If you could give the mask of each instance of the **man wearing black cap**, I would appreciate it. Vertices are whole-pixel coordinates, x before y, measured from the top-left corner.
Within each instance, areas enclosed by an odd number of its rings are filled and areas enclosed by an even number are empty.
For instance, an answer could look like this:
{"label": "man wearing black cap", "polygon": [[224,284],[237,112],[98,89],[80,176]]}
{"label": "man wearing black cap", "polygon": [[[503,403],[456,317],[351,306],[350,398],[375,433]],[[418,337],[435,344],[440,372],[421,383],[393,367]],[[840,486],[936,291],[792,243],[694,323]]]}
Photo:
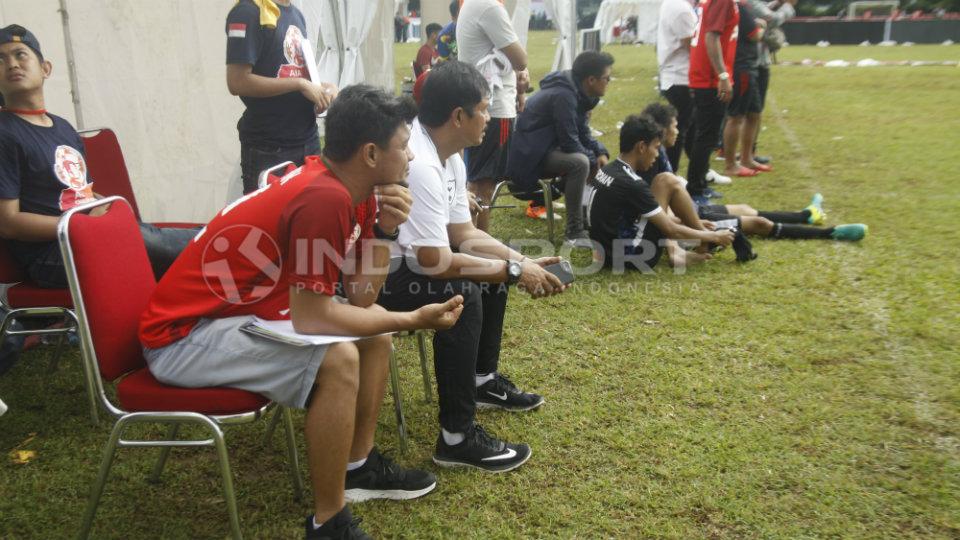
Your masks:
{"label": "man wearing black cap", "polygon": [[[83,143],[78,133],[67,121],[46,111],[43,88],[44,82],[52,73],[52,64],[43,58],[39,42],[31,32],[19,25],[11,25],[0,29],[0,92],[6,103],[0,114],[0,238],[4,238],[11,256],[31,280],[42,287],[63,288],[67,286],[63,262],[56,239],[59,216],[65,211],[94,199],[93,182],[88,179]],[[161,229],[141,223],[141,230],[155,274],[159,277],[196,233],[194,229]]]}

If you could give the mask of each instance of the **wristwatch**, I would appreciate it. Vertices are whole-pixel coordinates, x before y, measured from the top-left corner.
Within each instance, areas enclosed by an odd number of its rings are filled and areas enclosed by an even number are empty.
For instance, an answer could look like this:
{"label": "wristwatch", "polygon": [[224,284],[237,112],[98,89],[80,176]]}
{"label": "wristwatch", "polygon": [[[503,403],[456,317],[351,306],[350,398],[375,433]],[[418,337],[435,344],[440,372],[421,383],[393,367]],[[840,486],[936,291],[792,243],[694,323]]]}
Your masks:
{"label": "wristwatch", "polygon": [[521,276],[522,272],[522,267],[521,263],[517,261],[507,260],[507,284],[512,285],[516,284],[519,280]]}
{"label": "wristwatch", "polygon": [[722,72],[718,74],[718,79],[721,80],[725,81],[729,80],[729,74],[726,72]]}
{"label": "wristwatch", "polygon": [[374,223],[373,227],[373,231],[375,238],[385,240],[392,241],[396,241],[399,236],[399,226],[393,234],[388,234],[380,227],[378,223]]}

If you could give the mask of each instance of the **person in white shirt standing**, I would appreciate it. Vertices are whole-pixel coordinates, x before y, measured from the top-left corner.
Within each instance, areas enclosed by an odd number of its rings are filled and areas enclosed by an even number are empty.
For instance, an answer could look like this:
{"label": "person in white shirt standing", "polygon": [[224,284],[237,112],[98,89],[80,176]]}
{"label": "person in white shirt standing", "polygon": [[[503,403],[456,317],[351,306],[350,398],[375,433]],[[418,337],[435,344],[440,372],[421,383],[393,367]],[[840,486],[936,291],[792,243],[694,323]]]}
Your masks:
{"label": "person in white shirt standing", "polygon": [[544,403],[543,396],[521,391],[498,370],[502,333],[509,285],[515,284],[536,298],[563,292],[563,283],[543,267],[559,262],[559,257],[527,258],[473,225],[466,190],[467,171],[459,152],[465,147],[481,143],[488,119],[487,83],[476,68],[461,62],[445,62],[432,69],[423,86],[419,116],[411,127],[410,150],[415,154],[407,176],[413,201],[409,218],[400,229],[397,244],[392,246],[391,271],[377,303],[388,309],[408,311],[443,298],[463,295],[463,312],[454,327],[436,332],[433,341],[441,430],[432,460],[444,467],[467,466],[491,472],[504,472],[518,467],[528,460],[532,452],[527,444],[509,444],[490,435],[474,421],[477,408],[494,408],[516,412],[536,409]]}
{"label": "person in white shirt standing", "polygon": [[[504,179],[510,142],[518,109],[522,111],[526,92],[529,85],[529,74],[527,70],[527,54],[515,32],[502,0],[465,0],[460,11],[456,32],[459,61],[478,68],[484,75],[490,88],[490,111],[491,121],[487,125],[483,143],[466,149],[465,159],[467,164],[470,189],[481,201],[490,202],[497,182]],[[477,228],[486,231],[489,227],[489,209],[478,214]]]}
{"label": "person in white shirt standing", "polygon": [[678,112],[677,116],[679,133],[676,144],[667,151],[668,157],[673,170],[679,172],[679,163],[682,150],[686,150],[689,157],[689,145],[692,140],[688,135],[692,116],[693,102],[690,92],[689,83],[690,46],[697,25],[697,15],[692,0],[663,0],[660,7],[656,49],[659,69],[659,88],[661,93]]}

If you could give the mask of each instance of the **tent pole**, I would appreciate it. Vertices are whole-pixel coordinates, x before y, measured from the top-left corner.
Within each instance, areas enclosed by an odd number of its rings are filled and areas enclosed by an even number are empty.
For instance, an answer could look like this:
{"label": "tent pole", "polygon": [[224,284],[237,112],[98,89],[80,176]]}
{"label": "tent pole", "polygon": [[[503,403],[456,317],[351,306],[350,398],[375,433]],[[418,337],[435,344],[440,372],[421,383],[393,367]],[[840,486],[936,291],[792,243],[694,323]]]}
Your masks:
{"label": "tent pole", "polygon": [[577,0],[570,0],[571,18],[570,39],[572,40],[568,49],[571,53],[569,60],[571,67],[574,59],[578,53],[578,19]]}
{"label": "tent pole", "polygon": [[344,41],[344,31],[341,23],[345,21],[346,15],[346,3],[341,4],[338,0],[328,0],[331,6],[331,9],[334,15],[334,23],[338,45],[338,51],[340,71],[338,74],[337,84],[339,85],[339,79],[342,74],[344,67],[345,54]]}
{"label": "tent pole", "polygon": [[71,92],[75,113],[75,122],[78,130],[83,130],[85,126],[83,120],[76,67],[75,57],[73,49],[69,23],[69,17],[66,5],[66,0],[59,0],[60,12],[62,20],[65,49],[69,76]]}

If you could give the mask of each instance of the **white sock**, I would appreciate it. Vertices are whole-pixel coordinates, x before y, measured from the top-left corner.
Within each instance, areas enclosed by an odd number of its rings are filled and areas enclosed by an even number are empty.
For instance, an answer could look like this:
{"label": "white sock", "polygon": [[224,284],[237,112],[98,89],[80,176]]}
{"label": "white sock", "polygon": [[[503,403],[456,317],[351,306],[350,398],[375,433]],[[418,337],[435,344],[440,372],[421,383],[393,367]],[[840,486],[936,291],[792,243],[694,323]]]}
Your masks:
{"label": "white sock", "polygon": [[349,462],[347,465],[347,471],[352,471],[357,469],[361,467],[366,463],[367,459],[368,458],[364,458],[360,460],[353,462]]}
{"label": "white sock", "polygon": [[480,387],[487,382],[494,379],[495,373],[489,373],[484,375],[478,374],[475,377],[475,383],[476,387]]}
{"label": "white sock", "polygon": [[463,433],[452,433],[442,428],[442,436],[446,444],[451,446],[459,444],[465,440],[465,437]]}
{"label": "white sock", "polygon": [[316,517],[314,514],[313,519],[313,527],[315,530],[320,528],[321,526],[322,528],[323,523],[318,523],[316,519]]}

